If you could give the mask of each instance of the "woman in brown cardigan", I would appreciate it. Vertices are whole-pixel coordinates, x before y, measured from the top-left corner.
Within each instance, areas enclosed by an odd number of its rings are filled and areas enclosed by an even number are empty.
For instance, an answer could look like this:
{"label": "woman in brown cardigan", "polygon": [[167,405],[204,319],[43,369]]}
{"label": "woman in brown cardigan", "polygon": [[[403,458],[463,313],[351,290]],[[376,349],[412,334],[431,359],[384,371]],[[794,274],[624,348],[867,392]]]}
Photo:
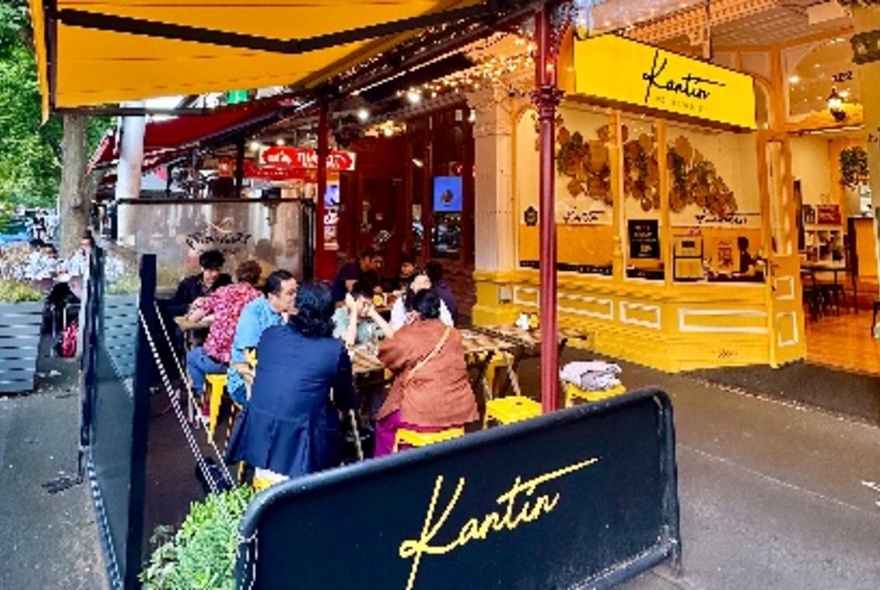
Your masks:
{"label": "woman in brown cardigan", "polygon": [[375,457],[392,453],[397,429],[402,427],[423,432],[437,431],[462,426],[479,418],[476,401],[469,382],[461,337],[455,329],[447,326],[439,319],[441,306],[439,296],[431,290],[422,290],[414,296],[407,324],[382,343],[378,352],[379,359],[395,376],[389,395],[377,414],[376,443]]}

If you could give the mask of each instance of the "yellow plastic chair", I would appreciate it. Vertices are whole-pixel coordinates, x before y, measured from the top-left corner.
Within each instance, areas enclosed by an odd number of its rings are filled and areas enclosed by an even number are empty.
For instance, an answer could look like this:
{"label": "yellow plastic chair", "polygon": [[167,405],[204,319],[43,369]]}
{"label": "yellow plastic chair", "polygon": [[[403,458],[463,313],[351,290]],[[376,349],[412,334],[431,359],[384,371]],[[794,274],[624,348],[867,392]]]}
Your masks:
{"label": "yellow plastic chair", "polygon": [[502,424],[510,424],[537,417],[542,414],[542,407],[540,403],[523,396],[509,396],[502,398],[494,399],[487,402],[484,423],[484,428],[492,421]]}
{"label": "yellow plastic chair", "polygon": [[208,374],[206,377],[207,393],[209,396],[209,421],[207,431],[209,440],[213,438],[216,427],[223,396],[227,381],[227,377],[225,373],[223,374]]}
{"label": "yellow plastic chair", "polygon": [[395,436],[394,453],[398,452],[401,444],[405,444],[417,448],[424,447],[433,444],[455,439],[464,435],[464,428],[457,427],[435,432],[418,432],[402,428],[398,429]]}
{"label": "yellow plastic chair", "polygon": [[568,408],[576,404],[579,399],[588,402],[596,402],[605,400],[626,393],[627,390],[625,386],[621,385],[615,387],[607,390],[595,391],[584,390],[570,383],[565,383],[565,407]]}

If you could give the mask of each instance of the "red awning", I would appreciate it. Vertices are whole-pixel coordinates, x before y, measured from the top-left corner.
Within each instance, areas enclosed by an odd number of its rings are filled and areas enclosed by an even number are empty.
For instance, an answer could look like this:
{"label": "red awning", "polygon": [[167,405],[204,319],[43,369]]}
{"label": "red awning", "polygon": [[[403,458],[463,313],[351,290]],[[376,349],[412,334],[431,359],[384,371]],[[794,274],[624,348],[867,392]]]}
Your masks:
{"label": "red awning", "polygon": [[[165,152],[174,151],[206,141],[219,136],[235,128],[255,123],[288,105],[288,101],[268,101],[244,106],[240,108],[219,110],[213,113],[204,115],[184,115],[171,119],[148,122],[145,129],[144,148],[144,168],[149,162]],[[93,155],[87,167],[87,171],[115,163],[119,156],[117,145],[118,133],[115,128],[105,136]]]}

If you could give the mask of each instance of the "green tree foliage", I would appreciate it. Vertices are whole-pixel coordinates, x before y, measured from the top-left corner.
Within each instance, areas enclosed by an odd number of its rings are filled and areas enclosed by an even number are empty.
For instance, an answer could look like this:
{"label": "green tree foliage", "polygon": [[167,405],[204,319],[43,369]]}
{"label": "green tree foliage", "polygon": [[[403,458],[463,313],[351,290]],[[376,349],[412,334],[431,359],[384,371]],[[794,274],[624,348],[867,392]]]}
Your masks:
{"label": "green tree foliage", "polygon": [[[41,100],[32,43],[27,0],[1,0],[0,5],[0,210],[4,205],[53,206],[57,197],[60,179],[62,126],[61,119],[53,116],[43,125],[41,114]],[[93,118],[89,126],[89,143],[93,150],[110,123],[108,118]]]}

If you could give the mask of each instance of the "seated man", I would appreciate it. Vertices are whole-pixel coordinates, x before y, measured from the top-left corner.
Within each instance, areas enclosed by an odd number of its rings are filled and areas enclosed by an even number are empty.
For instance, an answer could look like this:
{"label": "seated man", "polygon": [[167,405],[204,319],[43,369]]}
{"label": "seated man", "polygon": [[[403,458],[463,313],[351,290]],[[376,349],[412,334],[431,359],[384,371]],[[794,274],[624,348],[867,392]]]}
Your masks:
{"label": "seated man", "polygon": [[454,296],[451,289],[443,279],[444,270],[442,264],[436,261],[431,261],[426,266],[426,271],[432,285],[432,289],[440,298],[448,310],[454,323],[457,319],[457,307]]}
{"label": "seated man", "polygon": [[239,316],[246,305],[262,295],[255,287],[260,278],[260,266],[254,261],[248,261],[239,265],[236,273],[239,282],[219,289],[211,296],[196,304],[188,316],[189,321],[197,322],[210,315],[216,316],[204,345],[193,348],[187,356],[187,366],[195,395],[200,395],[205,386],[206,376],[210,374],[225,374],[231,357],[231,349]]}
{"label": "seated man", "polygon": [[344,301],[346,293],[350,293],[355,283],[359,283],[364,287],[369,287],[371,292],[382,292],[378,273],[382,268],[384,260],[382,254],[371,248],[366,248],[358,260],[349,262],[341,267],[333,283],[332,292],[334,302],[338,305]]}
{"label": "seated man", "polygon": [[416,273],[415,258],[409,254],[403,254],[400,259],[400,272],[395,289],[404,291],[408,289],[410,284]]}
{"label": "seated man", "polygon": [[232,399],[237,403],[243,405],[247,400],[247,392],[245,383],[241,374],[234,366],[237,363],[247,363],[247,352],[256,350],[263,333],[267,328],[287,323],[297,291],[297,281],[289,271],[281,269],[275,271],[268,275],[263,286],[264,296],[256,299],[247,304],[242,311],[237,324],[231,350],[231,363],[227,371],[227,389]]}
{"label": "seated man", "polygon": [[231,277],[227,273],[222,273],[222,269],[225,263],[225,256],[218,250],[211,250],[202,253],[199,257],[200,273],[189,277],[181,281],[174,296],[170,301],[169,312],[175,316],[186,314],[194,303],[212,295],[215,291],[232,283]]}

